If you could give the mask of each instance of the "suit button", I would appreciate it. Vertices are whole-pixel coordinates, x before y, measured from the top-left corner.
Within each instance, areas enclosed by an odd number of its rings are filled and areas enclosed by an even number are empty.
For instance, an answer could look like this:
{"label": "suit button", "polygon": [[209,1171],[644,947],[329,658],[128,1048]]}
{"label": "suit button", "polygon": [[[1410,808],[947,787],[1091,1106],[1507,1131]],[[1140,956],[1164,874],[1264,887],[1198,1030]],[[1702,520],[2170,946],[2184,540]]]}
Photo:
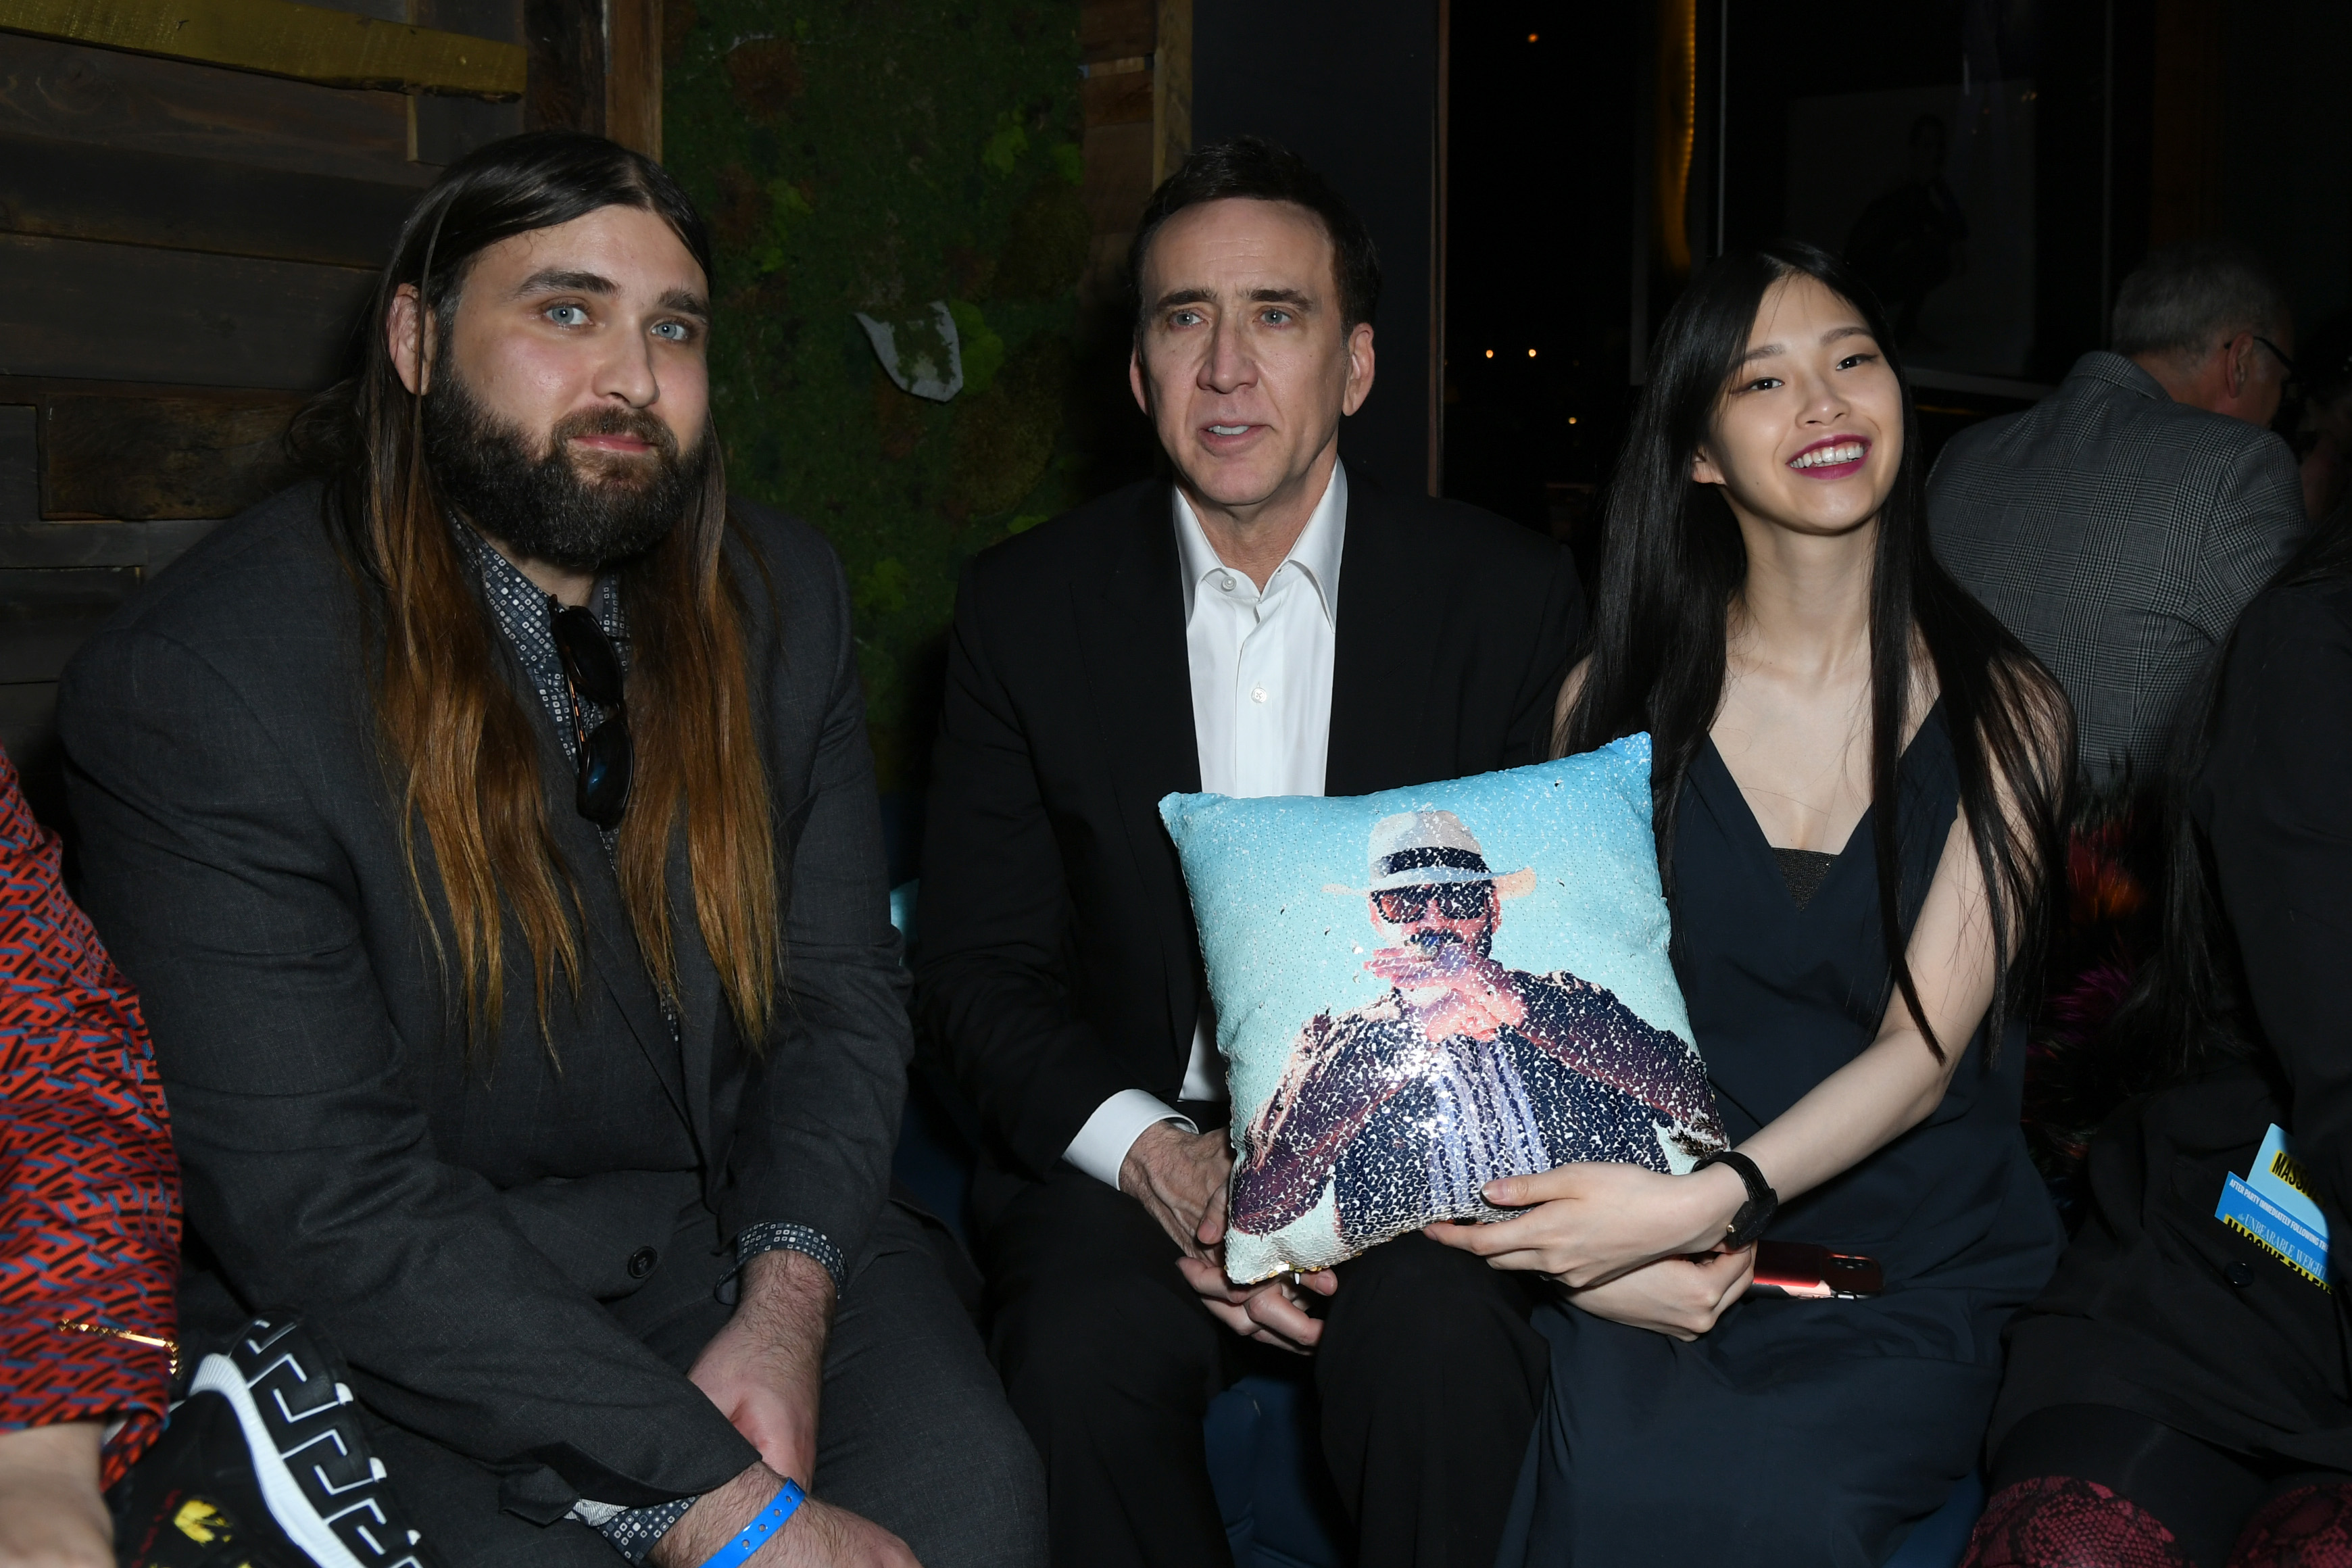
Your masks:
{"label": "suit button", "polygon": [[658,1253],[652,1247],[641,1247],[630,1255],[625,1265],[631,1279],[642,1280],[653,1272],[658,1262]]}
{"label": "suit button", "polygon": [[2249,1265],[2242,1261],[2233,1261],[2227,1265],[2224,1270],[2225,1279],[2234,1287],[2242,1289],[2247,1288],[2253,1282],[2254,1273]]}

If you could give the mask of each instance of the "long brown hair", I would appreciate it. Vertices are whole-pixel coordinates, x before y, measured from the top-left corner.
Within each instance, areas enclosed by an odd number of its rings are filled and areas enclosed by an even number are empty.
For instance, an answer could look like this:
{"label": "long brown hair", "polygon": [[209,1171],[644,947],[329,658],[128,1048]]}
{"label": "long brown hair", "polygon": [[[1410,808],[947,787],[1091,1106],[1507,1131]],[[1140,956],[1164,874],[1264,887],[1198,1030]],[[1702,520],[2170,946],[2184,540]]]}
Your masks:
{"label": "long brown hair", "polygon": [[[541,1035],[552,1053],[548,1003],[559,971],[575,994],[582,981],[581,901],[550,829],[537,742],[523,701],[501,674],[488,611],[473,587],[424,453],[424,395],[408,393],[391,357],[385,323],[404,287],[418,294],[420,350],[428,316],[445,340],[470,259],[498,241],[620,205],[660,216],[711,275],[708,232],[687,195],[658,165],[601,137],[544,131],[494,142],[454,164],[407,218],[360,331],[353,374],[305,408],[293,435],[298,455],[328,475],[327,516],[365,605],[375,721],[400,814],[408,872],[471,1047],[496,1040],[506,993],[503,922],[510,915],[528,947]],[[650,976],[674,1005],[681,991],[666,865],[682,816],[695,920],[742,1037],[754,1051],[765,1046],[781,980],[782,880],[746,676],[740,589],[728,562],[726,485],[714,432],[703,432],[709,456],[701,492],[659,545],[615,571],[632,644],[626,689],[636,773],[614,851],[622,900]],[[419,833],[430,846],[447,926],[436,917],[418,852]]]}

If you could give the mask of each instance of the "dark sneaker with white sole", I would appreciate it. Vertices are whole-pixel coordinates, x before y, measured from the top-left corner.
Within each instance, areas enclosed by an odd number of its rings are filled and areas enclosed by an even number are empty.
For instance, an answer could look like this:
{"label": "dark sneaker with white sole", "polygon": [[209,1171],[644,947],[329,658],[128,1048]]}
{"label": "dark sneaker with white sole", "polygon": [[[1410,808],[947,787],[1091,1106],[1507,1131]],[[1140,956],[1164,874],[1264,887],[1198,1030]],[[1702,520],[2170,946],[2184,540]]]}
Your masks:
{"label": "dark sneaker with white sole", "polygon": [[119,1563],[128,1568],[442,1568],[394,1495],[383,1463],[372,1454],[351,1392],[316,1338],[292,1317],[268,1317],[251,1322],[226,1353],[207,1354],[195,1369],[187,1398],[173,1407],[164,1434],[110,1494]]}

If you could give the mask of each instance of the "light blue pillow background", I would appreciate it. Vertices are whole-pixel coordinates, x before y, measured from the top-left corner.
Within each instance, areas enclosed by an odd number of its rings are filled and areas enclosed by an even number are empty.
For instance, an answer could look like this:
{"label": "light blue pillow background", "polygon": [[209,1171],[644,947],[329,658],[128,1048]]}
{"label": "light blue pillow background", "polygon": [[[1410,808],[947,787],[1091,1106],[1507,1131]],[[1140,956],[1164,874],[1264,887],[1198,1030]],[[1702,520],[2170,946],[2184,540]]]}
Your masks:
{"label": "light blue pillow background", "polygon": [[1370,922],[1365,894],[1326,891],[1326,887],[1365,888],[1370,830],[1381,817],[1428,808],[1453,811],[1476,838],[1496,875],[1533,868],[1534,890],[1505,904],[1492,954],[1503,966],[1543,974],[1563,970],[1606,987],[1644,1021],[1689,1043],[1693,1033],[1667,955],[1670,921],[1660,887],[1652,827],[1649,736],[1637,733],[1579,756],[1456,781],[1360,796],[1238,799],[1207,794],[1167,795],[1159,808],[1180,853],[1218,1010],[1216,1040],[1227,1068],[1235,1139],[1277,1084],[1298,1031],[1318,1014],[1359,1008],[1385,994],[1389,984],[1361,967],[1381,941]]}

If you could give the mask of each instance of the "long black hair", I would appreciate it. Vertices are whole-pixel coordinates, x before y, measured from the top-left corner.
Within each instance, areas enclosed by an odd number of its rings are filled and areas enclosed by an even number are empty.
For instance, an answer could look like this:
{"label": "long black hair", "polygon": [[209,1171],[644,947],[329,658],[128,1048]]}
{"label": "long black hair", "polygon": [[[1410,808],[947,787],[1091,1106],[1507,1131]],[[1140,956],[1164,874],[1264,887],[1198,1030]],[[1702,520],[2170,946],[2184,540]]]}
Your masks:
{"label": "long black hair", "polygon": [[1841,260],[1809,244],[1785,240],[1719,257],[1691,282],[1662,325],[1606,509],[1603,551],[1583,682],[1555,738],[1558,752],[1582,752],[1641,730],[1652,733],[1654,816],[1661,875],[1671,905],[1677,806],[1687,773],[1720,708],[1727,677],[1727,618],[1748,570],[1743,535],[1718,487],[1694,479],[1693,460],[1710,434],[1769,291],[1799,275],[1814,279],[1857,310],[1903,386],[1904,446],[1895,484],[1878,518],[1871,608],[1873,849],[1878,872],[1880,921],[1895,984],[1939,1060],[1946,1053],[1925,1016],[1901,942],[1896,778],[1917,651],[1933,665],[1958,770],[1960,802],[1986,883],[1997,955],[1996,1011],[2018,1011],[2032,964],[2011,960],[2037,945],[2045,924],[2045,879],[2063,864],[2063,823],[2072,772],[2072,718],[2062,691],[2025,649],[1938,564],[1929,549],[1917,419],[1883,313],[1867,286]]}
{"label": "long black hair", "polygon": [[[2261,1060],[2265,1053],[2259,1024],[2248,999],[2235,931],[2222,908],[2209,845],[2191,815],[2191,797],[2213,752],[2220,723],[2222,693],[2238,638],[2234,628],[2187,701],[2178,723],[2165,784],[2159,932],[2156,947],[2097,1038],[2089,1071],[2101,1096],[2091,1108],[2100,1113],[2126,1096],[2185,1081],[2226,1060]],[[2274,576],[2256,603],[2284,590],[2337,583],[2352,576],[2352,505],[2338,508]]]}

